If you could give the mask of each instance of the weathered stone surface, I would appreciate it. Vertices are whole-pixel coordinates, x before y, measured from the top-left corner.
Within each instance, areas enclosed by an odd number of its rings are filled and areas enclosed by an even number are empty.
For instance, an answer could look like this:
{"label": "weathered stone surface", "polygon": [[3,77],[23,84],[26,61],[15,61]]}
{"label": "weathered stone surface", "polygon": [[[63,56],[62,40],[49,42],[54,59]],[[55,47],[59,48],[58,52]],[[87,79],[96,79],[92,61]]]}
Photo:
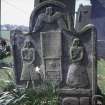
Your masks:
{"label": "weathered stone surface", "polygon": [[70,49],[70,55],[72,62],[72,63],[69,68],[67,76],[67,84],[68,84],[70,88],[88,88],[89,86],[89,82],[87,72],[85,67],[82,63],[82,62],[84,59],[84,50],[83,46],[81,46],[79,38],[75,38],[73,41],[73,43]]}
{"label": "weathered stone surface", "polygon": [[23,34],[20,30],[13,30],[12,32],[11,30],[10,38],[12,49],[13,60],[14,72],[15,70],[16,83],[19,84],[20,82],[21,73],[22,69],[22,61],[21,52],[21,48],[22,48],[24,44],[24,40],[25,38]]}
{"label": "weathered stone surface", "polygon": [[57,31],[59,32],[55,31],[50,31],[52,32],[48,31],[50,32],[41,32],[41,45],[42,55],[43,65],[45,66],[45,70],[43,71],[45,71],[44,75],[45,73],[45,78],[49,80],[57,80],[61,81],[62,79],[62,74],[61,59],[62,55],[61,51],[62,52],[61,37],[61,32]]}
{"label": "weathered stone surface", "polygon": [[[62,30],[63,29],[67,29],[66,23],[64,21],[63,17],[64,17],[62,13],[61,12],[57,12],[53,13],[54,12],[52,7],[47,7],[45,13],[43,13],[39,14],[39,15],[36,21],[35,25],[33,29],[33,32],[37,32],[38,31],[46,25],[48,24],[55,23],[57,23],[55,24],[59,26],[58,27]],[[51,26],[50,25],[50,27],[51,27]]]}
{"label": "weathered stone surface", "polygon": [[[49,20],[50,19],[53,20],[53,19],[57,20],[57,21],[61,21],[61,20],[59,17],[59,20],[56,18],[55,18],[58,14],[59,13],[64,15],[63,18],[62,22],[60,23],[62,23],[64,20],[67,25],[68,29],[71,29],[69,30],[73,29],[73,23],[74,25],[73,19],[75,8],[74,10],[75,6],[75,0],[71,0],[70,2],[67,0],[62,1],[58,0],[47,0],[39,1],[41,0],[36,0],[34,1],[39,3],[38,4],[34,9],[32,12],[31,16],[30,17],[30,23],[29,28],[30,26],[30,32],[32,32],[35,25],[37,21],[38,20],[41,20],[39,19],[38,18],[39,16],[42,17],[44,16],[45,18],[45,15],[42,16],[39,14],[43,14],[44,13],[45,14],[45,10],[48,6],[49,7],[53,8],[53,12],[56,13],[58,13],[54,16],[55,15],[50,16]],[[52,27],[53,27],[53,29],[57,28],[55,27],[56,25],[54,21],[52,25],[49,26],[51,27],[47,27],[48,25],[46,26],[48,29]],[[46,29],[47,28],[44,28],[44,32]],[[40,21],[44,20],[45,19],[41,19],[42,20]],[[39,24],[41,22],[37,23]],[[62,27],[62,26],[63,25],[59,26]],[[61,17],[63,16],[59,16]],[[54,18],[52,19],[50,18]],[[47,21],[48,23],[48,20]]]}
{"label": "weathered stone surface", "polygon": [[[32,60],[31,64],[33,64],[29,69],[29,71],[34,64],[34,67],[40,67],[41,71],[44,75],[43,81],[44,80],[53,80],[54,82],[59,81],[60,85],[58,90],[57,88],[57,91],[62,101],[61,100],[62,105],[84,105],[85,102],[87,105],[91,105],[91,103],[89,103],[89,99],[91,100],[94,95],[97,94],[97,68],[96,63],[97,65],[96,52],[96,30],[94,26],[92,25],[88,25],[84,27],[81,31],[75,32],[74,29],[73,24],[74,8],[75,0],[67,1],[69,0],[56,0],[58,1],[52,0],[35,0],[36,5],[30,17],[29,33],[27,34],[31,36],[31,41],[33,40],[35,48],[33,48],[35,53],[35,60],[30,59]],[[29,51],[29,53],[25,54],[27,56],[21,57],[21,53],[26,35],[23,39],[21,37],[23,34],[22,32],[14,31],[11,35],[14,60],[14,65],[16,77],[18,77],[17,81],[23,80],[19,77],[22,77],[21,73],[23,64],[22,57],[29,58],[33,58],[33,51]],[[20,40],[21,38],[22,40],[21,44]],[[27,63],[29,59],[26,59]],[[28,52],[29,48],[28,50],[24,52]]]}
{"label": "weathered stone surface", "polygon": [[91,103],[89,97],[81,97],[80,100],[80,105],[90,105]]}
{"label": "weathered stone surface", "polygon": [[33,64],[35,60],[35,54],[34,45],[28,38],[26,41],[25,39],[24,46],[21,50],[21,53],[23,65],[21,76],[21,80],[27,81],[34,80],[32,81],[37,80],[39,79],[39,76],[35,70],[34,64]]}
{"label": "weathered stone surface", "polygon": [[71,88],[73,89],[66,88],[62,88],[64,89],[58,89],[57,91],[59,95],[60,93],[60,96],[79,96],[83,97],[84,96],[91,97],[92,93],[92,90],[88,89],[79,89]]}
{"label": "weathered stone surface", "polygon": [[41,77],[39,72],[36,71],[36,68],[33,63],[34,63],[35,59],[35,49],[34,51],[35,48],[33,42],[32,44],[32,40],[30,40],[29,38],[24,41],[24,45],[22,49],[21,50],[21,55],[23,64],[22,69],[21,76],[20,80],[21,80],[27,83],[26,88],[28,88],[31,81],[32,83],[33,89],[35,85],[35,83],[33,82],[37,81],[41,81]]}
{"label": "weathered stone surface", "polygon": [[73,97],[66,97],[68,98],[64,98],[62,102],[62,105],[79,105],[79,98]]}
{"label": "weathered stone surface", "polygon": [[104,97],[101,95],[94,95],[92,98],[92,105],[104,105],[105,104]]}

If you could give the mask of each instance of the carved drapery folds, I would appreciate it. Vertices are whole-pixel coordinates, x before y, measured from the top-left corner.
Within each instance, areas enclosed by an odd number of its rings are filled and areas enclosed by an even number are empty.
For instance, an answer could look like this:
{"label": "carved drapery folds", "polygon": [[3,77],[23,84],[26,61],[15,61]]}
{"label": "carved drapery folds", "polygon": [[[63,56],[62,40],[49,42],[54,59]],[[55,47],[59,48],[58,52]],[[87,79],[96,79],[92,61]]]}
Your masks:
{"label": "carved drapery folds", "polygon": [[75,38],[73,41],[73,43],[70,49],[70,55],[72,62],[70,65],[67,75],[67,81],[66,81],[70,88],[88,88],[89,86],[89,82],[88,75],[86,70],[86,66],[82,63],[82,60],[84,60],[84,50],[83,46],[81,46],[79,38]]}

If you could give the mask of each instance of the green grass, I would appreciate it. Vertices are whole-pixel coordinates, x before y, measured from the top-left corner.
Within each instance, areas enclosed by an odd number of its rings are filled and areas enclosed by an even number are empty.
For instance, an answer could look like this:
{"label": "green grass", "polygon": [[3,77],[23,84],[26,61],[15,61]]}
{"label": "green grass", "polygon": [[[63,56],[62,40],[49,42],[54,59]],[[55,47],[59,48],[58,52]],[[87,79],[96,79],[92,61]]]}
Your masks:
{"label": "green grass", "polygon": [[98,78],[98,84],[103,94],[104,93],[105,95],[105,60],[102,59],[98,61],[98,76],[97,74]]}
{"label": "green grass", "polygon": [[1,31],[1,37],[5,39],[10,40],[10,31]]}
{"label": "green grass", "polygon": [[13,81],[14,76],[13,73],[14,75],[12,68],[5,68],[3,69],[4,68],[0,69],[0,92],[3,91],[4,87],[5,89],[7,85],[12,81]]}
{"label": "green grass", "polygon": [[[14,75],[13,74],[13,69],[12,68],[4,67],[5,68],[0,68],[0,91],[2,91],[4,87],[6,87],[7,84],[12,80]],[[4,63],[10,65],[12,63],[13,59],[11,56],[8,56],[8,57],[1,60],[0,59],[0,63]],[[11,77],[12,77],[12,78],[11,79]]]}
{"label": "green grass", "polygon": [[13,57],[11,56],[9,56],[5,58],[1,60],[0,61],[1,64],[2,62],[8,64],[12,63],[13,61]]}

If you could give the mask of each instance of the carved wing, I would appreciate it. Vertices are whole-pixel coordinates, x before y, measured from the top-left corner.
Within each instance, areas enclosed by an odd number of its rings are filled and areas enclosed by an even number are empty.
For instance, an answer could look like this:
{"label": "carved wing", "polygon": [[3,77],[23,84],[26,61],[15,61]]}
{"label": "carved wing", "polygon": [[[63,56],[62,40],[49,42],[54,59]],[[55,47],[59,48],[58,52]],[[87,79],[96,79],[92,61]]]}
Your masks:
{"label": "carved wing", "polygon": [[96,36],[96,31],[95,27],[91,24],[87,25],[81,30],[81,31],[77,33],[77,35],[80,39],[80,40],[84,47],[85,51],[85,59],[88,59],[88,62],[85,63],[88,64],[86,63],[92,62],[93,58],[93,56],[97,56],[93,54],[96,52],[95,45],[96,47],[96,39],[97,41]]}
{"label": "carved wing", "polygon": [[[96,73],[96,39],[97,41],[96,34],[96,30],[94,26],[90,24],[86,26],[79,32],[78,32],[77,36],[79,37],[82,44],[85,50],[84,55],[84,62],[83,62],[86,67],[88,74],[88,75],[90,79],[91,87],[93,87],[94,92],[96,88],[94,88],[98,86],[96,86],[97,82],[96,84],[96,77],[95,79],[96,76],[94,75],[98,75]],[[92,80],[94,83],[91,83]]]}

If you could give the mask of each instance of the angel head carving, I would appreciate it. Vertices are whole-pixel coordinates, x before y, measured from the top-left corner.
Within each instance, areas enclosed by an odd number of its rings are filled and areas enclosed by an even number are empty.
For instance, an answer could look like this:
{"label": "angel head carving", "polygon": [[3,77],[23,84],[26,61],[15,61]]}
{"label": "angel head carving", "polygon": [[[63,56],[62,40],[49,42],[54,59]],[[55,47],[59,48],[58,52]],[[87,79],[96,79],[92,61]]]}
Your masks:
{"label": "angel head carving", "polygon": [[53,14],[53,10],[52,7],[47,7],[46,10],[45,14],[47,15],[51,15],[50,16]]}

